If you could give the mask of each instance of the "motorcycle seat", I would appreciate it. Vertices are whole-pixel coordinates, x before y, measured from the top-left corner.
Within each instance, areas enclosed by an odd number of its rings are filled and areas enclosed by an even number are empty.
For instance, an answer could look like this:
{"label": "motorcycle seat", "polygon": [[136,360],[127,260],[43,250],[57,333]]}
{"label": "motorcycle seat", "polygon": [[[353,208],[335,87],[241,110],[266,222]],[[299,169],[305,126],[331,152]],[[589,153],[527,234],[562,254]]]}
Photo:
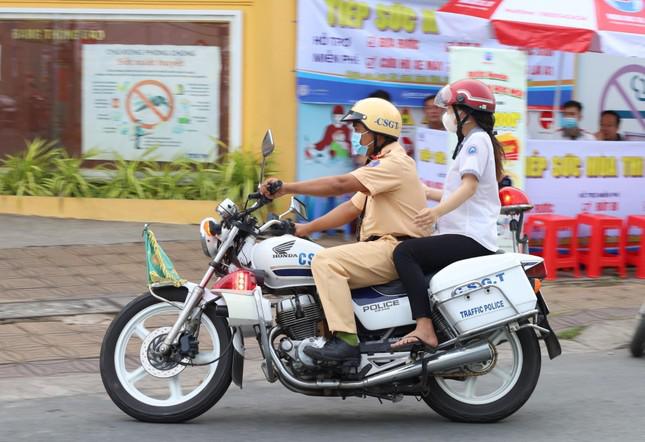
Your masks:
{"label": "motorcycle seat", "polygon": [[[406,289],[401,281],[397,279],[388,283],[380,285],[374,286],[371,288],[376,291],[382,295],[389,296],[403,296],[407,295]],[[430,273],[425,275],[426,284],[429,288],[430,281],[436,273]]]}

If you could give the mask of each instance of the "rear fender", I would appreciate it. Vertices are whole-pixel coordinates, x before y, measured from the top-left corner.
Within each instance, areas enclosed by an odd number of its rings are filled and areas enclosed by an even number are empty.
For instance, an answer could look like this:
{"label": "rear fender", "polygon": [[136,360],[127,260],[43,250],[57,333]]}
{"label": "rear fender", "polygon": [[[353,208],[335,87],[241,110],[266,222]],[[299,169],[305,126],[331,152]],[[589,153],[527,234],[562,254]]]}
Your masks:
{"label": "rear fender", "polygon": [[537,307],[539,311],[538,316],[537,325],[549,331],[549,333],[540,333],[540,337],[544,340],[550,359],[553,359],[562,353],[561,346],[557,337],[554,331],[550,325],[547,318],[549,311],[545,301],[540,291],[536,292],[537,302]]}

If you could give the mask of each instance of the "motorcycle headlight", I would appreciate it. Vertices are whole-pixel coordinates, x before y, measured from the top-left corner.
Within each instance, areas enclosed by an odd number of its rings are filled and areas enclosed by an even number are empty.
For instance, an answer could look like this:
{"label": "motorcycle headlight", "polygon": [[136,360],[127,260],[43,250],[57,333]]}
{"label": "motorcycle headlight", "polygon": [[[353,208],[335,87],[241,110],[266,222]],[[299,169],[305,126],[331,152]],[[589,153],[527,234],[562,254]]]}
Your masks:
{"label": "motorcycle headlight", "polygon": [[222,230],[221,226],[213,217],[209,217],[202,220],[200,224],[200,236],[202,248],[205,255],[209,257],[214,257],[221,242],[220,237]]}
{"label": "motorcycle headlight", "polygon": [[234,215],[238,213],[239,210],[237,206],[231,199],[226,199],[220,203],[216,209],[217,213],[225,220]]}

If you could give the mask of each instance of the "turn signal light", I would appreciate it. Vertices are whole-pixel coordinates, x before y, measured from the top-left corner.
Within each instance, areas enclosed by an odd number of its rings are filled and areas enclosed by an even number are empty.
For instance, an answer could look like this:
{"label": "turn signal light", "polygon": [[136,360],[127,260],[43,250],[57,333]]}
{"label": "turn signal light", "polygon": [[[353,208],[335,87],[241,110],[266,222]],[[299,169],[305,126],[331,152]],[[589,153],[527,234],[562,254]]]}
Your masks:
{"label": "turn signal light", "polygon": [[238,270],[223,277],[215,283],[213,289],[225,289],[245,291],[254,290],[257,285],[256,279],[254,274],[247,270]]}
{"label": "turn signal light", "polygon": [[534,293],[536,293],[540,292],[542,285],[542,283],[540,279],[536,278],[534,279],[533,280],[533,285]]}

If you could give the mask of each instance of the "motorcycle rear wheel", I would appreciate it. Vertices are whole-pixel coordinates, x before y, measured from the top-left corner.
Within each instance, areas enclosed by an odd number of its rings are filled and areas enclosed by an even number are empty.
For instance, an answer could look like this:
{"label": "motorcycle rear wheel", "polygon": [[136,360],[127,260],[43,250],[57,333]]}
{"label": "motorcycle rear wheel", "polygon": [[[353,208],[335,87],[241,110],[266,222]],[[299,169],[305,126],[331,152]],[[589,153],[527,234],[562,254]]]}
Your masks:
{"label": "motorcycle rear wheel", "polygon": [[[174,423],[190,420],[209,410],[226,392],[231,382],[232,351],[230,328],[224,319],[215,315],[213,309],[206,309],[203,314],[199,337],[200,351],[192,362],[205,363],[220,358],[214,363],[198,367],[185,366],[181,364],[170,364],[166,366],[148,358],[151,338],[162,339],[173,324],[179,313],[178,309],[147,294],[143,294],[126,305],[111,323],[103,340],[100,357],[100,372],[105,389],[112,400],[123,412],[141,421],[159,423]],[[156,293],[171,301],[181,304],[187,296],[187,290],[183,288],[168,287],[155,290]],[[183,359],[181,363],[189,363],[189,359]]]}
{"label": "motorcycle rear wheel", "polygon": [[[538,381],[541,369],[541,350],[536,336],[532,329],[521,329],[516,332],[512,332],[505,328],[492,335],[489,341],[495,346],[498,353],[497,365],[486,374],[458,379],[437,377],[430,379],[428,394],[422,399],[437,413],[453,421],[476,423],[487,423],[502,420],[517,411],[530,397]],[[500,387],[494,388],[494,379],[499,379],[501,383]],[[502,369],[502,363],[505,359],[507,368]],[[491,391],[483,392],[487,388]]]}

